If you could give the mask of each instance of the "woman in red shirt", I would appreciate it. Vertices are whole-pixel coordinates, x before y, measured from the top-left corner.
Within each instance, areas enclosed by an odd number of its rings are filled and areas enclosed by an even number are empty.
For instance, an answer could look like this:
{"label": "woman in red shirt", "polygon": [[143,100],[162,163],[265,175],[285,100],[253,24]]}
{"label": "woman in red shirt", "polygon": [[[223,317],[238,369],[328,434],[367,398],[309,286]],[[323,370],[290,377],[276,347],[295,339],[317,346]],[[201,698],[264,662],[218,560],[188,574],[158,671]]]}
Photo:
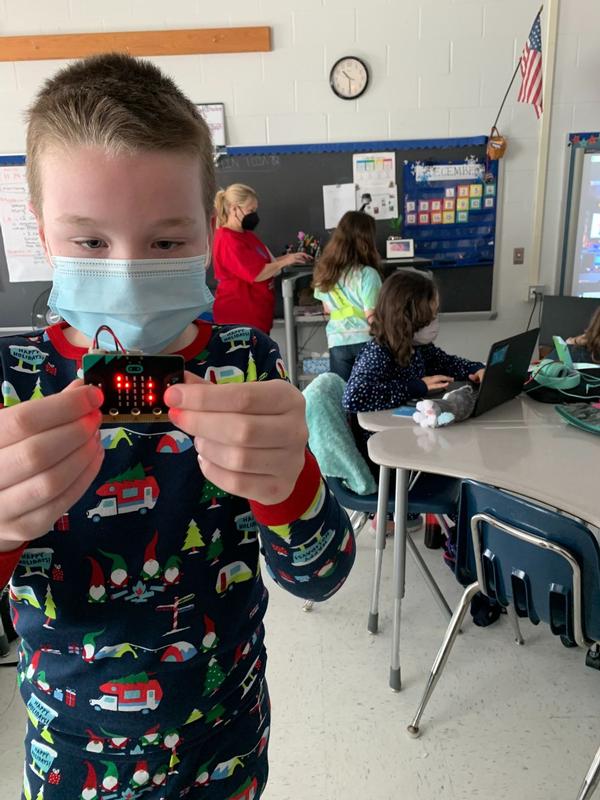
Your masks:
{"label": "woman in red shirt", "polygon": [[237,183],[217,192],[215,201],[217,224],[214,240],[212,260],[217,285],[213,314],[214,321],[218,324],[240,324],[255,327],[268,334],[272,328],[275,298],[273,277],[287,266],[310,263],[312,259],[306,253],[292,253],[276,258],[253,232],[260,220],[257,213],[258,199],[254,190],[243,184]]}

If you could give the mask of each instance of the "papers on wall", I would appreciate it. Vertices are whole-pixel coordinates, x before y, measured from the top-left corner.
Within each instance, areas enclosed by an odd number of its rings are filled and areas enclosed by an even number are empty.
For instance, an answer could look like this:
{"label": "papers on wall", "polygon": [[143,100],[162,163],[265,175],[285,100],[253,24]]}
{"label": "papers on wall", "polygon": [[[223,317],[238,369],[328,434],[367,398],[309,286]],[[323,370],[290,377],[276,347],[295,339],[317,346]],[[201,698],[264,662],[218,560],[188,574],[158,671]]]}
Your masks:
{"label": "papers on wall", "polygon": [[357,208],[364,211],[372,216],[377,220],[394,219],[398,217],[398,197],[396,185],[393,188],[389,188],[378,191],[372,190],[368,193],[363,190],[356,191],[356,200]]}
{"label": "papers on wall", "polygon": [[382,152],[380,153],[371,153],[353,154],[353,176],[355,184],[362,187],[368,187],[395,184],[396,177],[395,156],[395,152]]}
{"label": "papers on wall", "polygon": [[197,106],[209,128],[212,140],[213,146],[215,150],[226,147],[224,103],[198,103]]}
{"label": "papers on wall", "polygon": [[332,229],[337,226],[342,216],[348,211],[352,211],[356,210],[355,185],[352,183],[345,184],[323,185],[323,192],[325,229]]}
{"label": "papers on wall", "polygon": [[52,278],[51,270],[38,237],[37,223],[33,214],[28,208],[28,193],[25,175],[25,166],[0,166],[0,223],[10,282],[46,281]]}
{"label": "papers on wall", "polygon": [[396,181],[396,165],[394,152],[383,152],[379,153],[365,153],[353,155],[353,175],[356,191],[355,207],[371,214],[376,220],[391,219],[398,217],[398,191]]}

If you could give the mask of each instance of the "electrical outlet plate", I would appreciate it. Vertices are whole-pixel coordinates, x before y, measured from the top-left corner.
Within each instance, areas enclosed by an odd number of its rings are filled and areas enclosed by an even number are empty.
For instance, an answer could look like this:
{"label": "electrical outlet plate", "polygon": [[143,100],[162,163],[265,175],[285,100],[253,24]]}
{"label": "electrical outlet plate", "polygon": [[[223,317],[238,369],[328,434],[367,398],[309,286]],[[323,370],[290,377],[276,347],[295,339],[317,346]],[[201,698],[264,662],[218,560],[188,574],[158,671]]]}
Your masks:
{"label": "electrical outlet plate", "polygon": [[528,301],[535,301],[537,294],[538,298],[543,297],[545,289],[545,285],[530,285],[528,288],[528,298],[527,296]]}

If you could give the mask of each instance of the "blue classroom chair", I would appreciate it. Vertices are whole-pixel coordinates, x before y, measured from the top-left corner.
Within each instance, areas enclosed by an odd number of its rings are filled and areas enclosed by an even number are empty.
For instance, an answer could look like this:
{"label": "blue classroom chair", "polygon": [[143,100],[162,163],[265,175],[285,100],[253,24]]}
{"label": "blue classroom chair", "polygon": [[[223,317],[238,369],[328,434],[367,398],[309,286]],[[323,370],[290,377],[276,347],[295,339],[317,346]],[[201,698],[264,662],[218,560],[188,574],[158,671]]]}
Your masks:
{"label": "blue classroom chair", "polygon": [[[461,481],[425,473],[416,473],[410,483],[408,502],[408,513],[434,513],[444,530],[445,524],[442,515],[456,512]],[[328,485],[340,504],[348,510],[365,514],[374,514],[377,510],[378,493],[362,496],[350,491],[338,478],[326,477]],[[382,523],[383,535],[379,534],[376,538],[375,547],[375,566],[371,602],[368,621],[368,630],[372,633],[378,633],[379,598],[383,553],[385,546],[385,522]],[[407,546],[439,606],[446,615],[451,616],[451,610],[421,555],[409,532],[407,538]],[[394,491],[389,492],[389,484],[380,488],[388,497],[387,512],[393,515],[395,508]]]}
{"label": "blue classroom chair", "polygon": [[[356,446],[342,403],[345,384],[342,378],[333,373],[324,373],[317,376],[303,392],[306,403],[306,416],[309,433],[309,445],[315,456],[330,489],[344,508],[351,512],[350,518],[355,534],[359,531],[368,514],[374,514],[377,510],[378,491],[387,499],[387,513],[394,513],[394,497],[389,490],[389,478],[380,480],[378,490],[366,462]],[[436,514],[444,530],[445,524],[441,515],[456,512],[460,480],[418,473],[410,483],[408,512],[419,514],[427,512]],[[385,536],[385,520],[379,520],[375,549],[375,568],[368,628],[371,633],[377,633],[379,593]],[[407,545],[435,598],[445,614],[451,617],[451,611],[411,537],[407,535]],[[310,610],[314,604],[308,600],[304,605],[304,610]]]}
{"label": "blue classroom chair", "polygon": [[[421,717],[443,670],[471,600],[480,591],[506,608],[513,623],[517,642],[523,644],[518,622],[518,617],[528,617],[534,625],[544,621],[564,643],[588,648],[600,644],[600,546],[593,532],[581,522],[503,491],[471,481],[463,481],[461,491],[457,544],[456,576],[462,584],[468,584],[453,615],[434,663],[422,698],[408,731],[413,738],[419,735]],[[600,781],[600,748],[582,784],[577,800],[589,799]]]}

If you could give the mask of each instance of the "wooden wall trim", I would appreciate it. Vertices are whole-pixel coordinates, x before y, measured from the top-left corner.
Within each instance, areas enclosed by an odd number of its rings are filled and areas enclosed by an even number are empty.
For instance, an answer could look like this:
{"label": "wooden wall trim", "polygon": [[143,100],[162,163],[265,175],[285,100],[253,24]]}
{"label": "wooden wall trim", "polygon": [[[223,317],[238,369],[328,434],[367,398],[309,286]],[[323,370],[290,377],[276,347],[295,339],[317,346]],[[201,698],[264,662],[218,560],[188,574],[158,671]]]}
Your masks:
{"label": "wooden wall trim", "polygon": [[13,61],[59,59],[70,59],[108,52],[126,52],[135,56],[160,56],[192,54],[255,52],[271,51],[271,29],[267,26],[254,27],[244,27],[115,32],[42,35],[8,36],[0,37],[0,61]]}

